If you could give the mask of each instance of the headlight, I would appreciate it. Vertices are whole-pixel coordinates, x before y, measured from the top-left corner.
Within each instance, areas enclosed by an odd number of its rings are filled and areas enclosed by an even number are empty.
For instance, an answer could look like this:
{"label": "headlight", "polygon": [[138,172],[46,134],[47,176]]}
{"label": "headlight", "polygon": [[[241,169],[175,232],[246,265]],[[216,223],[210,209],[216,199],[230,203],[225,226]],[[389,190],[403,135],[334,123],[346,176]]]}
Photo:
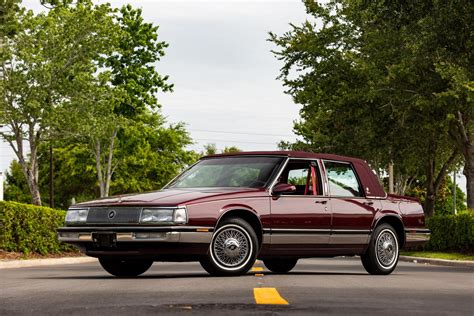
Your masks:
{"label": "headlight", "polygon": [[185,208],[168,209],[164,208],[144,208],[141,213],[140,218],[140,223],[169,223],[182,224],[187,222],[187,213]]}
{"label": "headlight", "polygon": [[69,209],[67,212],[65,220],[66,223],[81,223],[86,222],[88,214],[89,209]]}

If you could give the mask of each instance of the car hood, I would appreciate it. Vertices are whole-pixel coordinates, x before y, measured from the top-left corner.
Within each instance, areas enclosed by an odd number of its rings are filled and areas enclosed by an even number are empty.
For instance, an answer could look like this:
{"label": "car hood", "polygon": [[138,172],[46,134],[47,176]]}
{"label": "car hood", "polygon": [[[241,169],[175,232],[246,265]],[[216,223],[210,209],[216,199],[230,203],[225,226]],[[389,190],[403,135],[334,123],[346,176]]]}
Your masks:
{"label": "car hood", "polygon": [[217,200],[224,199],[228,197],[235,197],[235,195],[246,194],[253,196],[262,194],[265,190],[264,189],[244,188],[200,188],[196,189],[167,189],[145,193],[122,195],[94,200],[77,204],[74,206],[115,206],[119,205],[123,206],[134,205],[174,206],[191,203],[195,203],[205,199]]}

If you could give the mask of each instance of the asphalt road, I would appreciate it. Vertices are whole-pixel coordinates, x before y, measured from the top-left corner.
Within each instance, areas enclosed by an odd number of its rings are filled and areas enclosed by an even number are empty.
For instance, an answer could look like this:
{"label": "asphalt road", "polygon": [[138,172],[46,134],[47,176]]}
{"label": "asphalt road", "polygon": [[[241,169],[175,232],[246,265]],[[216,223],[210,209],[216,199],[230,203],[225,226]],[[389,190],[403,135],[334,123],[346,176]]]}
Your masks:
{"label": "asphalt road", "polygon": [[[49,315],[134,315],[172,313],[195,314],[261,314],[265,315],[293,313],[298,314],[355,314],[374,315],[379,314],[474,315],[474,270],[461,267],[446,267],[400,262],[396,271],[391,276],[373,276],[366,274],[357,258],[339,258],[335,259],[311,259],[301,260],[293,271],[285,275],[272,274],[257,261],[254,271],[242,277],[209,277],[198,263],[155,263],[147,273],[137,279],[119,279],[109,276],[98,263],[78,264],[44,267],[9,269],[0,270],[0,315],[20,314]],[[287,302],[287,305],[267,305],[257,304],[262,298],[278,303]]]}

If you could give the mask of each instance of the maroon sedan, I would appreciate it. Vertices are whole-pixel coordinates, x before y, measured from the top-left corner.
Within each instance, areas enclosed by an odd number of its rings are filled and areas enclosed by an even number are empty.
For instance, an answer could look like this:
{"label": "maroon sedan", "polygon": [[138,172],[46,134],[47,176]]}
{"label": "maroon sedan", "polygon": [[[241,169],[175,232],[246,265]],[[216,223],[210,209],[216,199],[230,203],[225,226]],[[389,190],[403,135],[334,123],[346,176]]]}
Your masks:
{"label": "maroon sedan", "polygon": [[73,205],[67,213],[65,226],[58,230],[60,240],[77,246],[90,256],[97,257],[105,270],[116,276],[137,276],[147,271],[154,261],[199,261],[204,269],[214,275],[238,275],[248,272],[257,258],[262,260],[267,268],[276,273],[286,273],[295,266],[299,258],[359,255],[365,269],[372,274],[389,274],[396,268],[400,248],[421,244],[429,240],[429,230],[425,229],[423,209],[417,201],[411,198],[386,194],[374,173],[364,160],[334,155],[297,152],[276,151],[272,152],[249,152],[204,157],[168,184],[160,191],[108,198]]}

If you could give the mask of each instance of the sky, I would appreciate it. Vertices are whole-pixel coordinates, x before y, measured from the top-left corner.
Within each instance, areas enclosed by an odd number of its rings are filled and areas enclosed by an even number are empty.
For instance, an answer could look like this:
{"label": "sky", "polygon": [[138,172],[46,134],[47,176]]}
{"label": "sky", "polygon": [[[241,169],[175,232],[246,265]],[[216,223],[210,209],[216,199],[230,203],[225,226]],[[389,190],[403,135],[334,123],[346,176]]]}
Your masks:
{"label": "sky", "polygon": [[[243,150],[273,150],[281,140],[293,141],[297,138],[292,131],[293,121],[298,119],[300,106],[293,103],[291,97],[285,94],[282,82],[276,79],[282,64],[270,51],[277,48],[267,40],[269,31],[282,34],[290,29],[289,23],[300,24],[307,18],[303,4],[301,0],[243,1],[229,1],[135,0],[131,1],[111,0],[112,5],[118,7],[130,2],[135,7],[142,7],[145,20],[159,26],[159,38],[169,44],[162,59],[156,66],[159,73],[170,77],[169,82],[174,84],[174,92],[157,95],[162,106],[161,110],[169,123],[183,122],[195,142],[190,148],[201,152],[205,144],[214,143],[219,150],[227,146],[236,146]],[[5,143],[0,143],[0,170],[6,171],[14,155]],[[34,10],[44,9],[37,0],[24,0],[23,5]],[[458,182],[465,191],[465,179],[461,175]]]}
{"label": "sky", "polygon": [[[169,123],[184,122],[195,143],[190,148],[201,152],[205,144],[214,143],[219,150],[227,146],[236,146],[243,150],[273,150],[281,140],[295,141],[296,137],[292,131],[293,121],[298,118],[299,106],[293,103],[291,97],[285,94],[281,81],[276,80],[283,62],[277,60],[270,50],[277,48],[267,40],[269,31],[281,34],[290,29],[289,22],[300,23],[306,19],[305,7],[300,0],[274,1],[180,1],[143,0],[125,1],[111,0],[112,5],[118,7],[127,3],[132,3],[134,7],[142,7],[145,20],[159,26],[159,38],[169,44],[162,59],[156,66],[159,73],[169,75],[169,82],[174,84],[174,92],[157,95],[163,112]],[[13,155],[4,142],[0,147],[0,170],[7,169]],[[43,9],[38,0],[24,0],[23,4],[28,8],[39,10]]]}

